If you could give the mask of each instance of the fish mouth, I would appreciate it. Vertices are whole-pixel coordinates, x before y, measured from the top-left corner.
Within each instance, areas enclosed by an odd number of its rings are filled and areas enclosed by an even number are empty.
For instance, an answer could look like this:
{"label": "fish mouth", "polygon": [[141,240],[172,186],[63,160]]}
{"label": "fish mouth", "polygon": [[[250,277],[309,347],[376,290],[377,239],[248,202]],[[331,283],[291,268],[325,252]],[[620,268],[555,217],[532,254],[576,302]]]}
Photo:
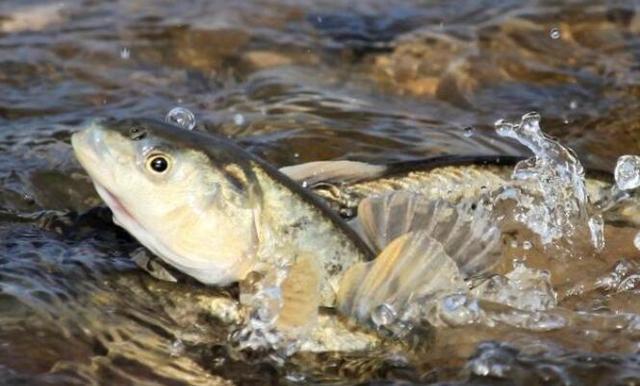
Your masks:
{"label": "fish mouth", "polygon": [[143,230],[144,228],[131,212],[126,207],[118,196],[108,189],[105,184],[101,183],[102,178],[108,175],[109,171],[104,169],[101,165],[110,161],[113,157],[108,147],[104,143],[104,132],[102,124],[103,120],[98,119],[91,122],[87,128],[75,133],[71,137],[71,143],[77,159],[89,175],[97,192],[102,199],[112,209],[114,222],[118,225],[126,228],[126,225],[132,225]]}
{"label": "fish mouth", "polygon": [[94,180],[94,187],[99,195],[114,213],[113,220],[117,225],[125,227],[126,224],[131,224],[143,230],[146,230],[142,225],[126,207],[119,198],[100,183]]}

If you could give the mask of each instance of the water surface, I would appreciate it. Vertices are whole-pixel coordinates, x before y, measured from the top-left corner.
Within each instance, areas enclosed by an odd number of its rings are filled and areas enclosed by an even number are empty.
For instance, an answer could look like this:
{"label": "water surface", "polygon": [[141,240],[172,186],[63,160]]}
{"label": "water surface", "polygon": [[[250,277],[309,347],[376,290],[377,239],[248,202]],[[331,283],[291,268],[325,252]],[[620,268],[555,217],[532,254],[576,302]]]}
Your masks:
{"label": "water surface", "polygon": [[[99,200],[71,152],[69,137],[87,118],[146,116],[161,118],[175,105],[191,109],[205,129],[225,134],[278,166],[323,159],[356,159],[382,162],[445,154],[500,153],[511,149],[495,139],[492,122],[536,110],[542,115],[544,129],[575,150],[586,166],[611,171],[618,155],[640,153],[640,6],[632,1],[396,1],[221,1],[125,1],[71,0],[59,2],[4,0],[0,5],[0,377],[8,384],[215,384],[224,380],[238,384],[394,382],[484,384],[631,384],[640,380],[638,292],[635,285],[613,290],[599,289],[561,298],[563,308],[601,314],[601,318],[586,317],[567,328],[540,332],[506,326],[472,326],[439,330],[423,352],[386,351],[344,354],[300,354],[283,362],[269,357],[237,358],[228,352],[226,330],[206,312],[208,295],[233,296],[233,290],[214,290],[189,282],[177,285],[158,282],[134,266],[128,255],[138,244],[113,225]],[[637,230],[622,228],[608,231],[609,258],[582,257],[565,277],[572,284],[623,270],[625,278],[637,274],[640,254],[630,241]]]}

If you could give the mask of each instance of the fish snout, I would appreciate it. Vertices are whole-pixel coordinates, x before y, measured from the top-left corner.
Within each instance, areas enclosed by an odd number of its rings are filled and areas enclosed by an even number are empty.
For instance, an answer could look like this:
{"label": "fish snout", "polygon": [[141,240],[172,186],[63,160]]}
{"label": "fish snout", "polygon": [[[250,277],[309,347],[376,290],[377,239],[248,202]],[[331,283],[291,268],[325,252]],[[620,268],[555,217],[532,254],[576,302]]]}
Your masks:
{"label": "fish snout", "polygon": [[75,153],[82,162],[82,158],[88,158],[94,161],[101,159],[108,155],[109,151],[108,147],[105,143],[105,125],[112,119],[106,118],[93,119],[84,129],[75,133],[71,136],[71,143]]}

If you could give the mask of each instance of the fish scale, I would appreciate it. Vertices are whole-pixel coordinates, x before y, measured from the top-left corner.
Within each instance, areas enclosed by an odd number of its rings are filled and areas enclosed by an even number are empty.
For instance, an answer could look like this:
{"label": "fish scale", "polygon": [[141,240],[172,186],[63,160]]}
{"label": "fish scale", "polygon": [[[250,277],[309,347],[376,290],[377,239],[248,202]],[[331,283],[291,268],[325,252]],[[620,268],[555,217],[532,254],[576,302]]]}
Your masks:
{"label": "fish scale", "polygon": [[312,187],[315,193],[327,200],[332,207],[339,210],[341,214],[351,217],[360,202],[367,197],[381,195],[395,191],[405,190],[415,192],[428,198],[441,199],[452,202],[458,202],[463,199],[478,197],[484,192],[493,190],[503,185],[509,178],[512,169],[504,166],[486,165],[466,165],[464,166],[446,166],[426,171],[416,171],[370,180],[346,184],[337,184],[333,185],[321,184]]}

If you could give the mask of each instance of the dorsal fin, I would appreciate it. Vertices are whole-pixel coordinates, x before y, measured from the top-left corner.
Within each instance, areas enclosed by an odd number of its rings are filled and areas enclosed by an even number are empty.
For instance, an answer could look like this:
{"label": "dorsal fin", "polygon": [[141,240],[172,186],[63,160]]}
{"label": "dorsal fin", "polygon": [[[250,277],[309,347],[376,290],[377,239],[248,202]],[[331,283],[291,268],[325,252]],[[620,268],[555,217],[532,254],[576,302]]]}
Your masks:
{"label": "dorsal fin", "polygon": [[387,167],[383,165],[377,165],[356,161],[339,160],[335,161],[315,161],[281,168],[280,171],[294,180],[311,186],[317,183],[350,183],[382,176],[387,171]]}
{"label": "dorsal fin", "polygon": [[499,165],[512,166],[525,158],[516,156],[480,155],[482,156],[465,156],[445,155],[410,161],[395,162],[384,165],[380,164],[374,164],[357,161],[338,160],[334,161],[317,161],[283,167],[279,170],[296,182],[312,186],[323,183],[334,184],[347,184],[416,171],[426,171],[446,166],[483,165]]}

